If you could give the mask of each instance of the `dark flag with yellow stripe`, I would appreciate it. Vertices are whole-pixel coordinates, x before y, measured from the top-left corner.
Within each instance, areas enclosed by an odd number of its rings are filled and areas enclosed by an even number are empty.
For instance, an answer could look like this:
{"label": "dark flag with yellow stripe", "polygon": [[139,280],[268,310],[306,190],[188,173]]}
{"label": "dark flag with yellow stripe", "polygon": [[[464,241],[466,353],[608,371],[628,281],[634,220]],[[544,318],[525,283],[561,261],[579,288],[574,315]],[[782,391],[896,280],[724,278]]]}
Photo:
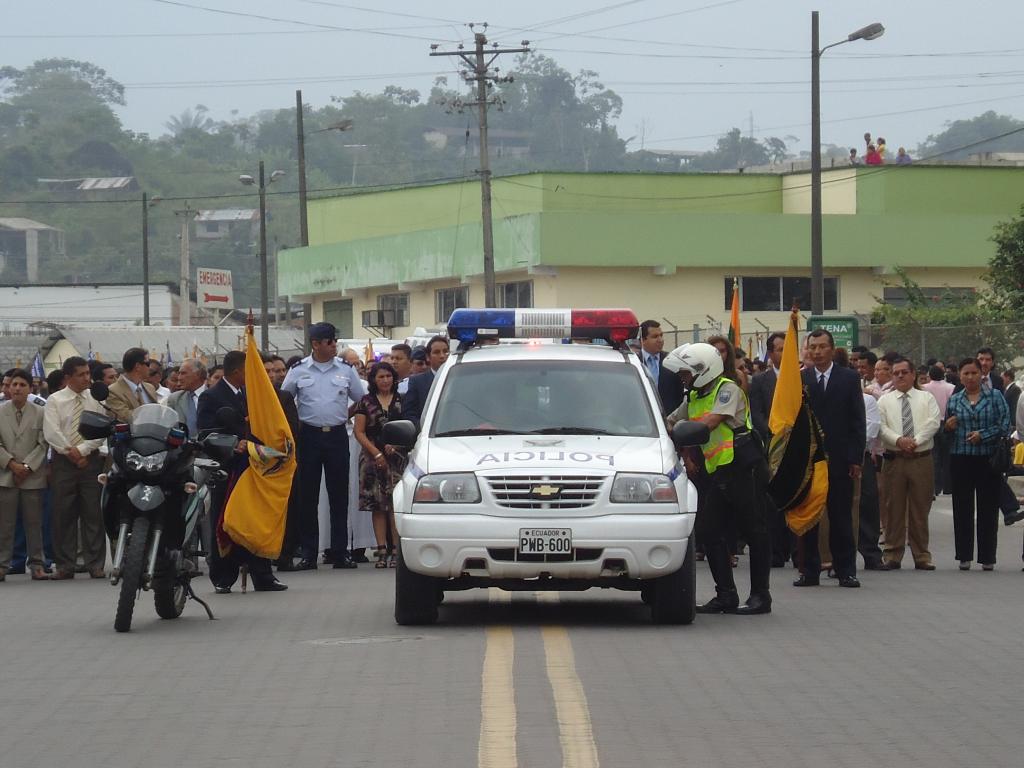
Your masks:
{"label": "dark flag with yellow stripe", "polygon": [[797,535],[802,535],[818,523],[824,511],[828,490],[828,474],[822,431],[807,402],[801,381],[799,351],[798,311],[793,309],[791,316],[769,419],[769,426],[772,436],[769,448],[769,465],[771,477],[768,492],[780,510],[785,512],[787,525]]}
{"label": "dark flag with yellow stripe", "polygon": [[277,394],[266,372],[250,325],[247,330],[247,340],[245,388],[251,437],[248,442],[248,470],[241,473],[231,490],[223,518],[223,527],[230,539],[260,557],[275,559],[279,556],[284,536],[287,508],[296,462],[294,439]]}

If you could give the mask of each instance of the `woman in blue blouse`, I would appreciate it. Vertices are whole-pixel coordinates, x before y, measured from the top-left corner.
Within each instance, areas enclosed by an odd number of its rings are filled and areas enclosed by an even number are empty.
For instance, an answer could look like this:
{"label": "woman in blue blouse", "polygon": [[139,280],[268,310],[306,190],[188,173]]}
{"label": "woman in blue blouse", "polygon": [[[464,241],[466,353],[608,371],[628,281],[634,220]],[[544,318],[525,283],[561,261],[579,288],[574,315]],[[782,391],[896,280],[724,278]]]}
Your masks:
{"label": "woman in blue blouse", "polygon": [[968,358],[959,363],[959,375],[963,389],[952,396],[948,402],[944,427],[953,437],[950,462],[955,544],[955,556],[961,570],[969,570],[974,553],[975,498],[977,502],[977,531],[978,561],[987,572],[993,570],[996,554],[1001,477],[991,470],[989,461],[1001,438],[1009,433],[1010,419],[1007,403],[1000,392],[983,388],[981,366],[974,358]]}

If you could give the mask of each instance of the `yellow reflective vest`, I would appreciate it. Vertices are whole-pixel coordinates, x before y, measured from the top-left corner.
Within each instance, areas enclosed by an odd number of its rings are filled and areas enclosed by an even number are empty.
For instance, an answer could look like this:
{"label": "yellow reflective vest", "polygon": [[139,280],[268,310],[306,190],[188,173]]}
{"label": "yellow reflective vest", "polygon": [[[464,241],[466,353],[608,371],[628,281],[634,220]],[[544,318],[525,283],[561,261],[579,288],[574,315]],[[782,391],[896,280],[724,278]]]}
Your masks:
{"label": "yellow reflective vest", "polygon": [[[724,419],[718,426],[711,430],[709,441],[702,446],[706,469],[709,474],[713,474],[719,467],[730,464],[734,458],[734,431]],[[701,396],[691,391],[688,401],[688,419],[692,421],[700,420],[703,415],[711,412],[720,390],[724,383],[732,381],[722,375],[708,392]],[[746,425],[748,430],[752,429],[749,405],[746,401],[746,396],[741,387],[736,385],[746,405]]]}

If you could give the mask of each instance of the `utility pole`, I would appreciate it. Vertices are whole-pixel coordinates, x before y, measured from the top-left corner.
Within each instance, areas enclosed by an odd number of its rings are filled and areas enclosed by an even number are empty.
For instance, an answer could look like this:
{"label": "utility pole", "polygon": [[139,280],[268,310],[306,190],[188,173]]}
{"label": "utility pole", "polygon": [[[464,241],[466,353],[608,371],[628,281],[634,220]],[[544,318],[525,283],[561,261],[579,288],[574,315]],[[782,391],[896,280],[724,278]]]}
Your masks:
{"label": "utility pole", "polygon": [[175,216],[182,216],[180,238],[181,247],[180,256],[179,293],[180,304],[179,325],[191,325],[191,310],[189,284],[190,260],[190,224],[197,212],[186,203],[186,208],[175,210]]}
{"label": "utility pole", "polygon": [[472,56],[464,50],[461,43],[456,51],[439,51],[437,43],[431,46],[431,56],[459,56],[469,69],[462,73],[466,83],[476,83],[476,101],[466,102],[458,99],[447,108],[461,112],[468,107],[477,107],[480,153],[480,166],[482,218],[484,262],[485,306],[496,307],[496,290],[491,202],[491,172],[489,166],[487,112],[491,103],[501,108],[502,102],[499,96],[488,97],[488,90],[493,88],[494,83],[509,83],[513,81],[512,76],[497,77],[498,68],[491,70],[491,66],[499,55],[507,53],[529,53],[529,41],[523,40],[520,48],[500,48],[497,43],[492,43],[490,48],[486,48],[488,41],[485,34],[488,25],[483,23],[484,32],[476,32],[474,23],[468,26],[474,31],[475,50]]}
{"label": "utility pole", "polygon": [[[304,247],[309,246],[307,208],[307,193],[306,170],[302,91],[296,90],[297,158],[298,163],[299,191],[300,245]],[[303,303],[303,334],[304,354],[309,354],[311,350],[308,334],[311,321],[312,305],[308,303]]]}
{"label": "utility pole", "polygon": [[260,211],[259,242],[260,288],[261,312],[261,350],[265,353],[269,352],[269,324],[267,250],[266,219],[266,187],[264,171],[264,162],[261,158],[258,165],[259,203]]}
{"label": "utility pole", "polygon": [[145,326],[150,326],[150,306],[149,283],[149,243],[148,220],[148,209],[149,205],[147,192],[143,192],[142,199],[142,236],[143,242],[142,246],[143,286],[143,321]]}

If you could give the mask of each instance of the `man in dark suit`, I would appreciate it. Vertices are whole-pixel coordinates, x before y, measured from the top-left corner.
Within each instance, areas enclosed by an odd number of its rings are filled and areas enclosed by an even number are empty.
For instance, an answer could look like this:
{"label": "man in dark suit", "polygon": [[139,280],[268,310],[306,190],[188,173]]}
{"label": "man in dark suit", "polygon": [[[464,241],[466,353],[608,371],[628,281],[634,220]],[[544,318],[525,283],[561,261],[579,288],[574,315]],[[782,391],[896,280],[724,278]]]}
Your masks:
{"label": "man in dark suit", "polygon": [[[854,480],[861,475],[866,439],[866,416],[859,375],[851,369],[833,364],[835,345],[831,333],[823,329],[815,329],[809,336],[806,346],[814,366],[802,371],[802,383],[810,392],[810,408],[820,423],[825,436],[829,484],[827,500],[827,511],[829,522],[829,541],[835,570],[841,587],[859,587],[860,583],[856,576],[857,540],[853,531],[852,508]],[[819,583],[821,560],[818,545],[818,525],[802,536],[802,551],[801,576],[794,582],[794,586],[815,586]]]}
{"label": "man in dark suit", "polygon": [[983,347],[977,351],[976,356],[982,371],[982,387],[1003,392],[1004,390],[1004,383],[1002,377],[995,368],[995,357],[994,352],[991,347]]}
{"label": "man in dark suit", "polygon": [[[223,432],[230,429],[240,440],[235,456],[225,469],[230,473],[229,486],[249,466],[245,440],[249,439],[247,420],[247,405],[243,389],[245,382],[245,352],[231,351],[224,357],[224,377],[211,389],[206,390],[199,398],[197,418],[199,431],[212,429]],[[243,564],[248,566],[255,591],[280,591],[288,588],[274,577],[269,560],[255,556],[236,542],[227,557],[221,557],[216,539],[216,531],[227,502],[228,494],[225,485],[219,484],[213,489],[211,525],[214,534],[209,549],[208,561],[211,580],[218,594],[229,594]],[[229,408],[237,414],[237,424],[228,428],[218,422],[217,413],[221,408]]]}
{"label": "man in dark suit", "polygon": [[402,399],[402,418],[412,421],[419,426],[427,395],[433,382],[436,372],[448,358],[450,350],[448,340],[442,336],[433,336],[426,345],[428,369],[425,373],[415,374],[409,379],[408,390]]}
{"label": "man in dark suit", "polygon": [[[754,429],[761,438],[765,446],[769,445],[772,435],[769,425],[770,413],[778,376],[777,371],[781,363],[785,337],[783,332],[774,332],[768,336],[767,344],[770,366],[768,370],[753,377],[750,384],[749,397],[751,419]],[[766,497],[768,506],[767,513],[767,521],[772,543],[772,567],[781,567],[785,565],[793,549],[790,534],[785,521],[785,515]]]}
{"label": "man in dark suit", "polygon": [[661,402],[664,416],[674,412],[683,401],[684,393],[678,376],[665,369],[662,363],[667,354],[663,351],[664,343],[664,336],[659,323],[653,320],[645,320],[641,325],[641,350],[639,354],[641,361],[655,383]]}

